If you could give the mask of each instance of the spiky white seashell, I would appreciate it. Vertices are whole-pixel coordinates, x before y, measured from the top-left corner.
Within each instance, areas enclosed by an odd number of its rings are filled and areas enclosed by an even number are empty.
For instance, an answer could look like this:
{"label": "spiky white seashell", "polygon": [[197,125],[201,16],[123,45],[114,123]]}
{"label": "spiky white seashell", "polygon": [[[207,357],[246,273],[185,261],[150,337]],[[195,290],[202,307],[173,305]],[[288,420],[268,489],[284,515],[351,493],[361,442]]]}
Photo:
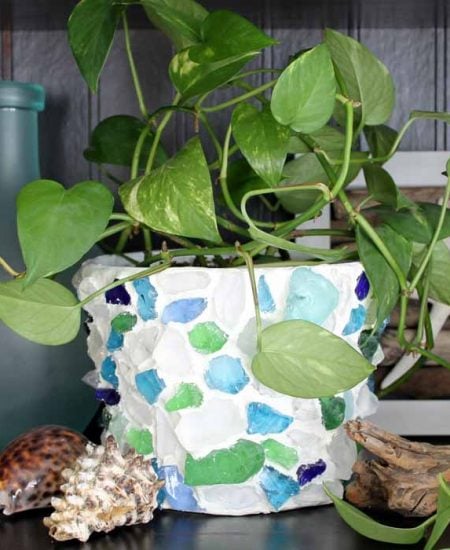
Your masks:
{"label": "spiky white seashell", "polygon": [[61,486],[62,498],[53,498],[51,503],[55,510],[50,516],[44,519],[44,523],[49,529],[50,536],[60,541],[75,539],[85,542],[93,532],[109,532],[116,527],[148,522],[152,519],[158,491],[163,484],[157,477],[149,461],[129,450],[123,457],[113,437],[109,435],[104,446],[87,445],[85,454],[79,458],[74,468],[64,470],[61,475],[66,482]]}

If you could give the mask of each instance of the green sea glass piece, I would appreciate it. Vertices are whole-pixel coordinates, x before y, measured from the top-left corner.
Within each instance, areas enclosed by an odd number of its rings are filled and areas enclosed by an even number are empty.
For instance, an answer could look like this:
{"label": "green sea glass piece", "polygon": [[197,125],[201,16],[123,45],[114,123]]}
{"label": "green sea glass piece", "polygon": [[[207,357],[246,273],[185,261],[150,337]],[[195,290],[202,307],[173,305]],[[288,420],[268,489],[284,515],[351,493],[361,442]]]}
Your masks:
{"label": "green sea glass piece", "polygon": [[322,414],[322,420],[323,424],[327,430],[331,430],[336,428],[342,424],[344,420],[345,416],[345,400],[340,397],[325,397],[320,399],[321,408]]}
{"label": "green sea glass piece", "polygon": [[228,484],[236,484],[245,482],[251,477],[260,471],[263,466],[265,457],[263,448],[259,444],[246,440],[239,440],[237,443],[228,449],[215,450],[204,457],[199,459],[195,459],[188,453],[185,464],[185,483],[192,486],[203,485]]}
{"label": "green sea glass piece", "polygon": [[190,407],[199,407],[203,401],[203,395],[197,385],[192,383],[182,383],[173,397],[167,401],[165,407],[168,412],[171,412]]}
{"label": "green sea glass piece", "polygon": [[111,322],[111,327],[115,332],[122,333],[130,331],[135,326],[137,319],[136,315],[131,314],[124,312],[126,313],[121,313],[116,316]]}
{"label": "green sea glass piece", "polygon": [[189,333],[189,341],[194,348],[201,353],[206,354],[213,353],[221,349],[229,337],[213,322],[204,322],[196,325]]}
{"label": "green sea glass piece", "polygon": [[268,439],[261,443],[262,445],[267,459],[280,465],[287,469],[289,469],[293,466],[298,463],[298,456],[297,451],[293,448],[280,443],[273,439]]}
{"label": "green sea glass piece", "polygon": [[136,452],[140,454],[145,455],[149,454],[153,452],[153,438],[151,433],[147,429],[142,429],[132,428],[127,432],[126,436],[126,440],[129,445],[136,450]]}

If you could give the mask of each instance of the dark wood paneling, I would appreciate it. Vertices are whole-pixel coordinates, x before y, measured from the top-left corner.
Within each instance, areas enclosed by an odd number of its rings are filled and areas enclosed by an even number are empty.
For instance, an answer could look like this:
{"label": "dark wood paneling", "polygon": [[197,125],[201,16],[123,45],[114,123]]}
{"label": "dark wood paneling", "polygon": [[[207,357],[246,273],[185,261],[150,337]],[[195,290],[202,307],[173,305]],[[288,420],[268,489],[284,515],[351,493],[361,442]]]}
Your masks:
{"label": "dark wood paneling", "polygon": [[86,145],[89,131],[89,95],[71,55],[65,31],[61,30],[55,31],[15,31],[13,37],[13,78],[19,81],[40,83],[45,87],[47,96],[46,107],[40,118],[41,171],[43,176],[56,179],[69,184],[89,178],[89,164],[83,159],[82,152]]}

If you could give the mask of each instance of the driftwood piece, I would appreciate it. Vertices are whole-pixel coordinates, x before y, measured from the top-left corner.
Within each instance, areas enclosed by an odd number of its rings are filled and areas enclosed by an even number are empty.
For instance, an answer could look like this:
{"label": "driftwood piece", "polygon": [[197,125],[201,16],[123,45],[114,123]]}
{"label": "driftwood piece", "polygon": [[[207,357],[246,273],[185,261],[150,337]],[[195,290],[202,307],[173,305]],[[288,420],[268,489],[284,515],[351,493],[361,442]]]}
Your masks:
{"label": "driftwood piece", "polygon": [[373,508],[398,512],[405,516],[429,516],[435,512],[437,505],[438,484],[437,475],[442,472],[446,481],[450,481],[450,446],[432,445],[427,443],[413,442],[385,431],[369,422],[356,420],[347,422],[346,430],[350,438],[361,445],[375,457],[368,460],[358,460],[353,467],[354,475],[346,490],[346,497],[349,502],[361,508]]}

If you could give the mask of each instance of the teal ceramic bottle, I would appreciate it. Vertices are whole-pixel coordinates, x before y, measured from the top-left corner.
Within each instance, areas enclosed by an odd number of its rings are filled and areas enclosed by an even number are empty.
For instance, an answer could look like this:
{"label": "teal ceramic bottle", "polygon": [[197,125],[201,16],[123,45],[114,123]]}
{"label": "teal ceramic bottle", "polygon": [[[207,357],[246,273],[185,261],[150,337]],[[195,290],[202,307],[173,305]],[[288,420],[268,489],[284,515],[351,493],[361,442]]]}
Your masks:
{"label": "teal ceramic bottle", "polygon": [[[91,367],[86,355],[83,335],[68,346],[52,348],[31,343],[13,333],[0,320],[0,450],[11,439],[29,428],[43,424],[64,424],[77,429],[84,429],[95,409],[91,391],[81,383],[80,378]],[[44,109],[45,93],[40,85],[5,81],[0,81],[0,254],[15,270],[20,271],[24,268],[19,248],[16,227],[16,197],[22,186],[40,177],[38,138],[38,113]],[[0,281],[5,281],[11,277],[1,270]]]}

